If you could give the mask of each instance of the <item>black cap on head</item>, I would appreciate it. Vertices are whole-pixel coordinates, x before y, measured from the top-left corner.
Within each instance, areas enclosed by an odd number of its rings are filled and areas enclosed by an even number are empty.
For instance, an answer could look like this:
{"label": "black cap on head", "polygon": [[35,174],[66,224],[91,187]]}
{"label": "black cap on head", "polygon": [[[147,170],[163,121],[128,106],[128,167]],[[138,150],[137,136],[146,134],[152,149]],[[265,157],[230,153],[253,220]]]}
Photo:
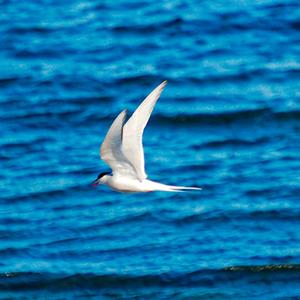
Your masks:
{"label": "black cap on head", "polygon": [[97,178],[98,179],[99,179],[106,175],[110,174],[110,172],[103,172],[99,174]]}

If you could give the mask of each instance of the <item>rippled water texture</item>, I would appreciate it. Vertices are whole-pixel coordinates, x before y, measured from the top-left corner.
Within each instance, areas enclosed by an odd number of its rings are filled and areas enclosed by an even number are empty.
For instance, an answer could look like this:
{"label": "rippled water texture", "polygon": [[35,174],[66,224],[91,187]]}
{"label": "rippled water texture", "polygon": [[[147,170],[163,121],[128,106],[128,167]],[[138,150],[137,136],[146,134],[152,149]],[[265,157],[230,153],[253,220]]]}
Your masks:
{"label": "rippled water texture", "polygon": [[[257,1],[166,1],[57,1],[2,1],[0,5],[0,116],[1,120],[0,151],[0,296],[6,299],[21,297],[51,299],[72,299],[79,297],[93,299],[202,299],[280,298],[285,299],[300,296],[300,175],[300,89],[300,7],[298,2],[289,0]],[[89,184],[98,174],[109,169],[98,157],[99,146],[114,117],[126,107],[131,113],[144,97],[165,78],[168,84],[159,101],[144,135],[146,166],[149,178],[171,184],[203,186],[202,192],[177,194],[157,193],[127,195],[115,193],[104,187],[93,189]]]}

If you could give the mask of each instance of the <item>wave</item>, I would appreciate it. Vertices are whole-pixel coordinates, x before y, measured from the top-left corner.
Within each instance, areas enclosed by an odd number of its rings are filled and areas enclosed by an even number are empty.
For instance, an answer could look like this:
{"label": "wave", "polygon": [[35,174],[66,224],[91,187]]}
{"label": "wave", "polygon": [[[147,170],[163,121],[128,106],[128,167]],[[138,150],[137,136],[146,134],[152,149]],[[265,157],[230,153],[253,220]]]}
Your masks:
{"label": "wave", "polygon": [[35,50],[25,49],[23,50],[16,50],[14,51],[14,55],[16,58],[31,59],[39,57],[37,58],[43,58],[47,59],[56,58],[62,58],[65,56],[63,55],[69,54],[69,55],[73,53],[74,52],[66,48],[62,53],[61,49],[59,50],[55,49],[51,49],[47,50],[48,49],[40,50]]}
{"label": "wave", "polygon": [[165,21],[157,22],[153,22],[149,24],[138,24],[120,25],[116,25],[111,27],[111,30],[116,32],[119,33],[127,33],[131,32],[137,34],[147,34],[152,33],[157,30],[160,30],[177,26],[177,27],[185,23],[185,21],[180,17],[176,17]]}
{"label": "wave", "polygon": [[22,34],[20,35],[27,34],[37,33],[43,35],[47,33],[51,33],[53,30],[54,29],[48,26],[13,26],[15,27],[11,27],[6,31],[8,35],[9,34]]}
{"label": "wave", "polygon": [[133,84],[136,86],[140,86],[142,84],[153,85],[154,82],[158,82],[156,83],[158,84],[164,80],[166,79],[164,78],[156,75],[144,74],[139,74],[135,75],[131,75],[126,77],[121,77],[116,79],[114,85],[118,85],[118,86],[122,85],[126,85]]}
{"label": "wave", "polygon": [[15,142],[17,141],[10,142],[12,141],[4,142],[2,146],[4,150],[11,151],[23,149],[22,150],[30,149],[32,151],[38,145],[44,144],[49,142],[53,141],[53,139],[49,137],[35,137],[31,139],[26,141],[21,141]]}
{"label": "wave", "polygon": [[264,272],[291,271],[300,271],[300,265],[298,264],[284,264],[282,265],[268,265],[248,266],[233,266],[224,268],[224,270],[229,271],[235,272],[239,271],[258,272]]}
{"label": "wave", "polygon": [[162,114],[154,116],[158,122],[165,123],[174,124],[178,124],[179,121],[182,124],[199,124],[204,123],[217,125],[220,124],[239,123],[240,121],[244,122],[249,121],[261,120],[267,117],[269,122],[273,120],[275,121],[286,120],[299,121],[300,115],[300,110],[286,111],[275,111],[270,108],[256,108],[258,109],[253,109],[230,111],[226,112],[202,113],[191,114],[171,115],[162,115]]}
{"label": "wave", "polygon": [[76,185],[73,185],[65,187],[58,187],[54,189],[49,190],[45,190],[38,192],[29,192],[25,194],[20,194],[17,196],[15,195],[6,197],[5,199],[0,201],[2,201],[12,203],[16,203],[21,201],[28,200],[34,201],[35,200],[49,199],[57,197],[65,196],[70,193],[90,190],[91,188],[90,184],[81,184],[77,183]]}
{"label": "wave", "polygon": [[195,223],[196,224],[203,221],[207,222],[211,222],[215,224],[221,222],[219,223],[229,222],[230,220],[235,221],[239,220],[243,221],[254,222],[260,220],[269,221],[280,220],[294,222],[299,221],[299,215],[300,211],[296,209],[278,209],[258,210],[260,209],[252,210],[227,210],[225,211],[221,210],[217,210],[205,212],[183,216],[164,218],[162,221],[169,223],[173,223],[180,226],[187,225]]}
{"label": "wave", "polygon": [[247,266],[231,266],[220,269],[204,269],[195,271],[188,273],[168,273],[140,275],[126,274],[94,274],[90,273],[68,274],[43,273],[35,272],[9,272],[0,274],[0,286],[1,290],[29,290],[49,288],[52,290],[66,290],[73,287],[80,288],[115,288],[155,286],[189,286],[208,285],[213,286],[222,283],[226,283],[228,280],[241,281],[253,280],[253,276],[266,280],[267,275],[273,276],[277,275],[276,280],[281,280],[284,282],[297,282],[300,274],[300,265],[296,264],[285,264],[281,265],[269,265]]}
{"label": "wave", "polygon": [[0,79],[0,87],[5,87],[15,83],[21,78],[19,77],[3,77],[1,78]]}
{"label": "wave", "polygon": [[[205,147],[212,148],[216,148],[226,146],[243,146],[262,145],[267,143],[271,140],[270,139],[269,137],[259,137],[261,138],[251,139],[247,139],[231,138],[223,140],[212,141],[210,142],[204,143],[200,145],[194,145],[191,147],[197,150],[202,149]],[[190,168],[198,167],[199,169],[199,166],[191,166]]]}
{"label": "wave", "polygon": [[179,121],[181,124],[195,124],[208,123],[221,124],[231,122],[245,121],[250,119],[254,119],[260,117],[273,114],[271,110],[267,108],[260,108],[262,109],[257,109],[236,111],[208,113],[183,114],[177,115],[170,115],[156,114],[154,117],[157,122],[177,125]]}
{"label": "wave", "polygon": [[80,108],[72,108],[74,109],[69,109],[53,111],[45,110],[39,110],[33,111],[33,110],[29,112],[16,113],[15,112],[13,116],[9,115],[5,115],[1,117],[3,117],[3,119],[13,120],[11,119],[24,120],[29,120],[33,119],[35,120],[40,117],[44,118],[46,122],[47,118],[49,122],[50,118],[54,122],[53,118],[59,118],[63,119],[69,117],[73,115],[77,115],[81,111]]}
{"label": "wave", "polygon": [[[112,103],[113,98],[105,96],[93,97],[81,97],[70,99],[49,99],[44,102],[43,107],[39,106],[34,107],[30,110],[20,112],[14,111],[6,113],[1,113],[1,117],[7,121],[27,122],[27,126],[40,126],[42,121],[44,126],[51,127],[60,127],[59,121],[72,125],[77,124],[83,124],[90,125],[94,123],[105,122],[111,122],[113,114],[99,114],[97,109],[93,110],[88,108],[93,104],[98,105],[106,103]],[[158,126],[162,124],[177,125],[179,122],[181,126],[193,124],[206,125],[228,125],[248,122],[265,121],[271,122],[292,121],[299,122],[300,116],[300,110],[285,110],[277,111],[269,107],[257,107],[259,108],[221,111],[186,113],[169,114],[159,112],[152,115],[152,124]],[[121,79],[128,84],[138,78],[143,82],[143,76],[131,77],[133,78]],[[193,99],[188,99],[188,103],[192,103]],[[3,103],[3,105],[9,105],[8,101]]]}

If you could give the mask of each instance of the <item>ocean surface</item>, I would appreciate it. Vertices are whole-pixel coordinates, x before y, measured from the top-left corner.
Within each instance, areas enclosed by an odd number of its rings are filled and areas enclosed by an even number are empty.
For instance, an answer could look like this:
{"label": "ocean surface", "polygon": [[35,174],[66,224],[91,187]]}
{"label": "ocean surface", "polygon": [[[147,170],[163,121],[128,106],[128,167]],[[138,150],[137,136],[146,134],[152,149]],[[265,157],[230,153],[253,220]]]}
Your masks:
{"label": "ocean surface", "polygon": [[[165,0],[71,1],[59,0],[17,1],[1,0],[0,5],[0,235],[0,299],[296,299],[300,296],[300,4],[293,0],[228,1]],[[99,173],[110,169],[99,158],[99,147],[112,121],[122,109],[134,110],[149,92],[165,79],[168,84],[157,104],[144,135],[146,170],[150,178],[164,183],[203,187],[201,192],[175,193],[119,194],[102,186],[95,189],[90,185]]]}

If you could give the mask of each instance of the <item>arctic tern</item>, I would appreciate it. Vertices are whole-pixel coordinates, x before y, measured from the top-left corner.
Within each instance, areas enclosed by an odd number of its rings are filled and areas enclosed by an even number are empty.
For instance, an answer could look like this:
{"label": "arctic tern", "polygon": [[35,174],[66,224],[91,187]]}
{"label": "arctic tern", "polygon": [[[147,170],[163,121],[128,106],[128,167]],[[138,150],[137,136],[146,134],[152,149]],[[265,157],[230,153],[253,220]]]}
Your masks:
{"label": "arctic tern", "polygon": [[201,190],[201,188],[195,187],[190,187],[167,185],[154,181],[148,180],[145,171],[144,154],[142,142],[143,131],[149,119],[155,105],[167,82],[165,80],[149,94],[132,115],[126,123],[126,118],[127,110],[123,110],[116,118],[109,129],[103,142],[100,148],[100,158],[104,161],[111,167],[112,172],[104,172],[99,174],[97,178],[93,183],[94,186],[104,184],[117,191],[122,192],[150,192],[155,191],[178,192],[186,190]]}

